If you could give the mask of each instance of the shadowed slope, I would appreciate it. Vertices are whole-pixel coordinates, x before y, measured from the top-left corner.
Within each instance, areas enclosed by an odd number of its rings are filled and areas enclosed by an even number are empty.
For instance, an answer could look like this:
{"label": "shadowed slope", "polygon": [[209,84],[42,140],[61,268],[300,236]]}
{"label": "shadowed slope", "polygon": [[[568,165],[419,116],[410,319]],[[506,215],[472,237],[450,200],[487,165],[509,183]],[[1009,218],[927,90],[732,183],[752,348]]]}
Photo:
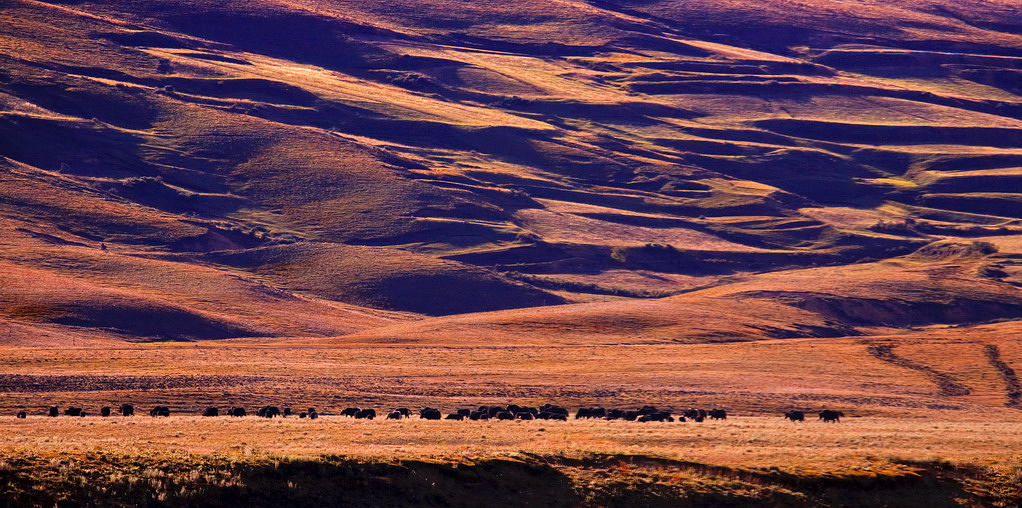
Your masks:
{"label": "shadowed slope", "polygon": [[[37,253],[19,267],[80,279],[96,292],[125,290],[121,280],[70,269],[94,264],[90,247],[102,242],[133,259],[107,268],[228,274],[300,299],[297,321],[253,318],[252,307],[230,312],[244,287],[214,294],[200,307],[186,292],[162,296],[172,308],[203,316],[212,336],[334,334],[374,327],[388,320],[312,319],[323,305],[378,315],[371,308],[439,315],[517,308],[492,320],[557,321],[566,341],[605,333],[617,340],[722,340],[851,334],[863,328],[968,323],[1018,317],[1011,258],[980,264],[905,259],[877,264],[947,238],[1010,237],[1021,231],[1016,188],[1022,109],[1015,78],[1022,59],[1014,2],[859,2],[493,1],[454,4],[443,1],[262,1],[45,2],[17,0],[0,9],[6,28],[0,36],[0,208],[11,229],[27,231],[9,243]],[[119,328],[126,334],[199,337],[199,329],[159,332]],[[64,243],[61,262],[44,266],[40,248]],[[480,314],[423,323],[473,323]],[[70,306],[82,297],[48,294]],[[76,322],[98,328],[114,326],[107,320]]]}
{"label": "shadowed slope", "polygon": [[1013,285],[983,277],[982,271],[992,260],[963,246],[950,245],[946,253],[927,251],[885,262],[778,272],[748,276],[742,280],[667,298],[644,301],[628,300],[478,314],[425,320],[356,333],[330,341],[342,343],[374,342],[479,344],[499,338],[503,344],[558,344],[625,344],[723,342],[796,337],[829,337],[890,332],[895,329],[937,324],[978,323],[1022,317],[1022,291]]}

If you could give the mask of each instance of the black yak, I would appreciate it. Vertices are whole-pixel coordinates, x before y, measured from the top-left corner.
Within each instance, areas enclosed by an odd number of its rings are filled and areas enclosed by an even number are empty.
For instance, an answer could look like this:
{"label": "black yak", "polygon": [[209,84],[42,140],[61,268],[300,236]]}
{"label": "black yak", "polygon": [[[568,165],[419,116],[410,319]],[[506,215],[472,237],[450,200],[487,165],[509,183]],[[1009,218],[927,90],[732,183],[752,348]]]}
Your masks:
{"label": "black yak", "polygon": [[674,422],[674,418],[671,416],[670,412],[664,411],[660,412],[642,415],[636,419],[641,422]]}

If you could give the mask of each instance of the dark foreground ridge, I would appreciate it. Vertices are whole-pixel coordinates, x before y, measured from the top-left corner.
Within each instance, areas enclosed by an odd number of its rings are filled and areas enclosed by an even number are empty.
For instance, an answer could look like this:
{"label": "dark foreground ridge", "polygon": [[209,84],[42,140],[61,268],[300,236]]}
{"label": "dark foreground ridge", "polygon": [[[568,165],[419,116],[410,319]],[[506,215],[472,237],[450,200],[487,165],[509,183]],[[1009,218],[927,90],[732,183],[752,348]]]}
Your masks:
{"label": "dark foreground ridge", "polygon": [[256,457],[242,459],[206,456],[133,456],[91,454],[48,457],[29,455],[6,458],[0,473],[0,502],[4,506],[544,506],[897,506],[950,506],[954,505],[1015,506],[1022,498],[1018,486],[1002,473],[941,463],[899,463],[887,471],[855,470],[822,473],[732,468],[634,455],[602,455],[578,457],[520,455],[471,461],[436,461],[414,460],[368,461],[336,456],[305,459]]}

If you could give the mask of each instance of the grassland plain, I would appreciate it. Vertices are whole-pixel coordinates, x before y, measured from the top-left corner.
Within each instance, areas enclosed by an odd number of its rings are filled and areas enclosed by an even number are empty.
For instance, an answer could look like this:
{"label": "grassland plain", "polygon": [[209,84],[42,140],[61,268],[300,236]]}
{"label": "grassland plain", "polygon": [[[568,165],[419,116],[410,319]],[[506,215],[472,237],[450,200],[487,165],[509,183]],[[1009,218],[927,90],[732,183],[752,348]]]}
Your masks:
{"label": "grassland plain", "polygon": [[948,506],[961,505],[1014,506],[1022,499],[1022,456],[1016,455],[1022,436],[1019,422],[984,419],[954,422],[927,419],[851,418],[840,424],[792,423],[776,417],[748,417],[712,423],[656,423],[589,421],[553,422],[368,421],[328,415],[318,420],[241,418],[224,421],[200,417],[174,417],[158,419],[143,418],[2,420],[0,475],[4,500],[11,504],[115,504],[224,506],[241,503],[267,507],[284,503],[342,505],[442,505],[465,506],[498,503],[537,506],[673,506],[732,505]]}
{"label": "grassland plain", "polygon": [[[998,356],[1014,362],[1012,341],[993,339],[1014,334],[1002,324],[981,326],[990,330],[932,330],[910,337],[781,340],[715,344],[462,345],[341,343],[317,338],[283,341],[236,339],[215,342],[125,343],[64,347],[9,347],[5,353],[2,383],[4,412],[28,411],[28,419],[0,418],[0,443],[7,465],[1,468],[11,503],[76,504],[91,500],[157,505],[245,503],[467,505],[490,501],[537,505],[860,505],[1011,505],[1018,502],[1022,428],[1004,377],[986,349],[999,343]],[[533,404],[553,401],[573,407],[596,405],[635,407],[649,403],[678,410],[693,406],[726,406],[730,419],[716,422],[646,423],[596,420],[491,422],[355,420],[337,415],[343,407],[440,407],[445,413],[482,404],[515,402]],[[252,408],[266,404],[319,409],[319,420],[197,417],[206,406]],[[45,407],[78,405],[95,414],[100,406],[132,402],[143,412],[155,405],[171,406],[171,418],[45,417]],[[787,422],[780,412],[791,409],[816,410],[826,407],[841,408],[848,416],[839,424]],[[968,390],[947,392],[936,373]],[[984,337],[992,338],[970,343],[953,337]]]}
{"label": "grassland plain", "polygon": [[[10,505],[486,505],[1018,505],[1022,350],[1022,8],[1015,0],[648,0],[389,0],[51,0],[0,1],[0,450],[0,502]],[[620,422],[355,422],[335,416],[342,406],[455,408],[507,403],[727,408],[727,422],[643,425]],[[315,406],[325,415],[316,421],[195,418],[203,407]],[[96,408],[123,403],[170,406],[168,419],[44,418],[47,406]],[[842,424],[787,424],[781,411],[844,410]]]}

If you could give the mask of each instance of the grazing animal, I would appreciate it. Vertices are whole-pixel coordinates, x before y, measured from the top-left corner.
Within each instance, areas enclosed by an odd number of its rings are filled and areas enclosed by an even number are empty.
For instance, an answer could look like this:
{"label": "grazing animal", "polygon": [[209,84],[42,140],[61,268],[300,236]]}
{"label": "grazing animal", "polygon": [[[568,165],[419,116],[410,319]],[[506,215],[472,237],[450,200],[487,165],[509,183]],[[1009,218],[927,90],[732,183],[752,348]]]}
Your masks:
{"label": "grazing animal", "polygon": [[512,420],[515,418],[513,414],[507,411],[504,411],[497,413],[496,418],[499,420]]}
{"label": "grazing animal", "polygon": [[841,417],[844,416],[842,412],[830,410],[824,410],[819,413],[819,419],[826,423],[828,422],[833,423],[839,423]]}
{"label": "grazing animal", "polygon": [[170,417],[170,411],[167,406],[155,406],[150,412],[151,417]]}
{"label": "grazing animal", "polygon": [[476,411],[470,412],[469,419],[473,421],[482,420],[488,420],[490,417],[488,412],[482,411]]}
{"label": "grazing animal", "polygon": [[462,420],[466,418],[466,416],[460,413],[450,413],[444,418],[447,420]]}
{"label": "grazing animal", "polygon": [[805,413],[802,411],[797,411],[793,410],[784,413],[784,417],[789,420],[793,422],[803,422],[805,419]]}
{"label": "grazing animal", "polygon": [[100,415],[103,417],[107,417],[111,416],[112,410],[112,408],[108,406],[104,406],[106,407],[102,407],[100,411]]}
{"label": "grazing animal", "polygon": [[521,420],[531,420],[535,419],[535,417],[531,412],[525,411],[521,411],[515,414],[515,418]]}
{"label": "grazing animal", "polygon": [[341,413],[342,416],[356,417],[356,415],[362,410],[359,408],[348,407],[350,408],[345,408]]}
{"label": "grazing animal", "polygon": [[387,414],[389,415],[385,418],[390,419],[397,420],[405,418],[404,417],[404,415],[399,411],[395,410]]}
{"label": "grazing animal", "polygon": [[625,413],[623,410],[617,409],[612,409],[607,411],[605,419],[609,420],[622,419]]}
{"label": "grazing animal", "polygon": [[307,413],[305,412],[300,412],[298,416],[299,416],[300,419],[303,419],[307,417]]}
{"label": "grazing animal", "polygon": [[552,420],[567,420],[568,412],[566,408],[559,406],[548,404],[544,404],[539,409],[539,413],[535,415],[537,419]]}
{"label": "grazing animal", "polygon": [[275,406],[266,406],[257,410],[257,416],[261,417],[270,418],[278,417],[282,414],[279,408]]}
{"label": "grazing animal", "polygon": [[215,417],[219,416],[219,409],[215,407],[208,407],[203,411],[202,416],[207,417]]}
{"label": "grazing animal", "polygon": [[234,417],[243,417],[247,416],[247,412],[244,408],[238,407],[233,407],[227,411],[227,415]]}
{"label": "grazing animal", "polygon": [[419,414],[421,419],[432,420],[439,420],[442,418],[442,414],[439,410],[435,408],[431,408],[427,407],[420,410]]}
{"label": "grazing animal", "polygon": [[27,418],[27,412],[25,411],[21,411],[17,413],[17,418],[19,419],[23,419]]}
{"label": "grazing animal", "polygon": [[67,416],[81,416],[83,410],[82,408],[74,407],[70,407],[66,409],[65,408],[64,414]]}
{"label": "grazing animal", "polygon": [[472,411],[471,409],[457,409],[456,413],[462,416],[467,418],[471,415]]}
{"label": "grazing animal", "polygon": [[122,404],[119,409],[121,415],[125,417],[129,417],[134,415],[135,409],[133,405],[129,404]]}
{"label": "grazing animal", "polygon": [[355,419],[367,419],[371,420],[376,417],[376,413],[374,409],[362,409],[355,414]]}
{"label": "grazing animal", "polygon": [[313,409],[309,411],[308,417],[311,419],[317,419],[319,416],[317,412]]}
{"label": "grazing animal", "polygon": [[664,411],[654,413],[641,415],[636,421],[643,422],[672,422],[675,420],[668,411]]}
{"label": "grazing animal", "polygon": [[284,407],[282,414],[284,418],[285,417],[293,415],[293,413],[292,408],[288,407]]}
{"label": "grazing animal", "polygon": [[409,408],[405,407],[401,407],[394,410],[400,412],[405,418],[409,418],[411,416],[411,412]]}
{"label": "grazing animal", "polygon": [[713,420],[727,420],[727,414],[725,410],[721,409],[711,409],[709,412],[709,417]]}
{"label": "grazing animal", "polygon": [[55,417],[59,416],[59,408],[57,407],[50,407],[48,411],[48,416],[51,417]]}
{"label": "grazing animal", "polygon": [[606,409],[601,407],[591,407],[589,408],[580,408],[577,412],[575,416],[576,419],[587,418],[604,418],[608,416],[608,413]]}

